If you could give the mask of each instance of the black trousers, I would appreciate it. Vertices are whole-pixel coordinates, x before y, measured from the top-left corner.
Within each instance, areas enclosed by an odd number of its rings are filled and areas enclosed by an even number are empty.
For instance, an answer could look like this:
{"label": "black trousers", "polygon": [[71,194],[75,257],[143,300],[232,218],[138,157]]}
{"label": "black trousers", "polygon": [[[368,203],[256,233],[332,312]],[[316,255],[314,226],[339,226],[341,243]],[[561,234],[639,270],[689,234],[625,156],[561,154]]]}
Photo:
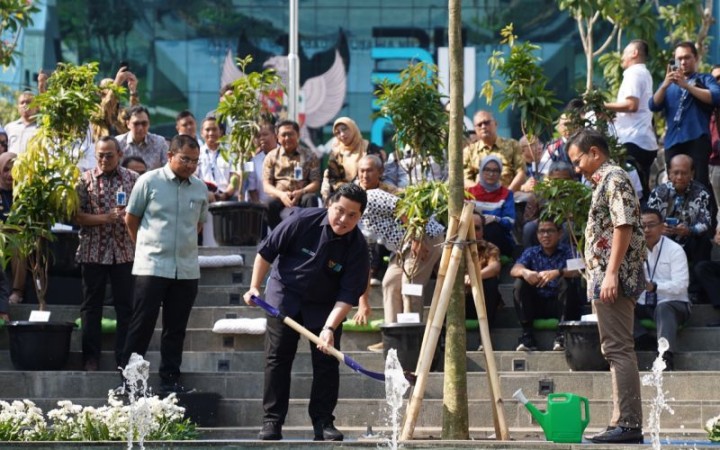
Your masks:
{"label": "black trousers", "polygon": [[[285,206],[279,198],[274,198],[268,202],[267,221],[271,229],[273,229],[282,221],[280,215]],[[316,193],[308,193],[303,195],[299,203],[298,207],[318,207],[318,197]]]}
{"label": "black trousers", "polygon": [[514,305],[518,319],[524,331],[532,331],[533,320],[540,319],[556,318],[561,321],[575,319],[580,317],[575,317],[579,312],[577,294],[574,282],[564,278],[561,280],[558,287],[558,293],[556,297],[546,298],[539,295],[537,288],[531,285],[522,278],[517,278],[514,284]]}
{"label": "black trousers", "polygon": [[136,276],[134,294],[135,292],[133,316],[129,328],[121,366],[126,365],[132,352],[145,355],[149,346],[159,314],[160,307],[163,305],[161,345],[161,361],[159,369],[159,373],[163,383],[173,383],[179,379],[184,341],[188,319],[198,291],[198,279],[174,279],[152,276]]}
{"label": "black trousers", "polygon": [[[489,326],[492,327],[495,319],[496,314],[502,302],[499,290],[499,277],[491,277],[493,278],[483,279],[482,281],[485,300],[486,312]],[[467,320],[476,320],[478,316],[471,291],[465,295],[466,301],[465,305],[466,317]]]}
{"label": "black trousers", "polygon": [[652,166],[657,156],[658,150],[648,151],[632,143],[625,143],[624,146],[628,156],[632,157],[636,163],[635,166],[639,175],[643,191],[643,199],[647,199],[650,195],[649,180]]}
{"label": "black trousers", "polygon": [[720,262],[707,260],[697,263],[693,271],[706,296],[709,301],[716,309],[720,309]]}
{"label": "black trousers", "polygon": [[497,222],[493,222],[485,225],[483,235],[485,240],[494,244],[499,248],[501,255],[512,257],[514,252],[514,247],[515,245],[510,234]]}
{"label": "black trousers", "polygon": [[93,360],[98,361],[101,354],[101,322],[108,278],[111,284],[113,300],[117,323],[115,341],[115,352],[116,364],[119,365],[123,363],[122,357],[129,325],[132,315],[133,287],[132,262],[108,265],[86,263],[81,265],[81,271],[83,294],[83,300],[80,308],[82,324],[82,348],[84,361]]}
{"label": "black trousers", "polygon": [[701,282],[696,273],[695,268],[700,263],[711,259],[712,246],[710,234],[706,234],[689,236],[683,246],[688,260],[689,272],[689,281],[688,292],[696,297],[702,294],[703,289]]}
{"label": "black trousers", "polygon": [[[279,319],[268,315],[265,342],[265,371],[263,401],[264,414],[263,421],[284,423],[288,410],[291,381],[291,371],[300,335],[286,325]],[[308,412],[313,423],[334,421],[333,412],[337,404],[339,389],[339,364],[338,360],[319,351],[314,344],[310,343],[313,374]],[[342,333],[342,327],[338,327],[334,334],[335,348],[340,349],[340,344]],[[292,318],[302,324],[302,317],[298,316]],[[310,329],[314,334],[318,334],[322,329]]]}
{"label": "black trousers", "polygon": [[671,158],[678,154],[684,154],[689,156],[693,159],[694,165],[694,179],[704,185],[712,196],[714,192],[709,180],[709,157],[712,150],[710,139],[708,135],[704,135],[696,139],[675,145],[665,150],[665,160],[668,170]]}

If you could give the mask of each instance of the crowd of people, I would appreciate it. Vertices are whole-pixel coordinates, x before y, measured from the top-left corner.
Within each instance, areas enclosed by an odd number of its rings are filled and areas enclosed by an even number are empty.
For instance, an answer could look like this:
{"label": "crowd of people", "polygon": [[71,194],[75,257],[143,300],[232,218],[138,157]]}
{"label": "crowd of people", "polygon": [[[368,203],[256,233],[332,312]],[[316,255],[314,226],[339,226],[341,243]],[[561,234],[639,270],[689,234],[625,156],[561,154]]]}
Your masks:
{"label": "crowd of people", "polygon": [[[80,207],[74,218],[81,239],[76,258],[81,267],[84,299],[81,307],[83,360],[86,371],[97,370],[100,356],[100,323],[106,284],[109,280],[117,316],[116,363],[123,367],[132,352],[146,353],[161,306],[163,315],[160,374],[162,392],[188,392],[179,380],[185,329],[198,289],[198,245],[214,246],[209,202],[242,200],[266,205],[265,240],[260,244],[246,301],[250,306],[267,278],[265,297],[269,303],[319,335],[323,344],[311,346],[314,377],[309,410],[317,440],[340,440],[344,437],[333,425],[338,392],[338,362],[325,353],[340,345],[344,318],[357,306],[353,319],[361,325],[371,321],[370,287],[382,286],[384,323],[398,322],[398,313],[423,313],[422,289],[409,296],[404,285],[427,285],[439,260],[446,231],[440,220],[431,217],[422,236],[406,239],[403,219],[396,216],[399,194],[416,177],[412,154],[389,152],[365,140],[354,120],[343,116],[334,122],[327,164],[301,142],[298,122],[262,120],[255,139],[256,152],[244,171],[224,158],[222,137],[231,124],[209,112],[199,123],[189,110],[176,115],[176,135],[171,141],[150,132],[150,110],[139,102],[137,78],[126,69],[101,84],[127,85],[131,97],[125,108],[109,88],[100,102],[103,119],[87,131],[91,158],[81,159]],[[596,442],[642,442],[642,418],[635,341],[647,332],[640,319],[652,319],[671,346],[663,358],[672,371],[678,331],[689,318],[692,303],[708,302],[720,309],[717,287],[720,276],[720,262],[711,261],[710,251],[720,203],[720,66],[708,74],[697,73],[698,55],[693,43],[681,42],[674,49],[675,64],[668,65],[666,76],[655,92],[646,64],[648,44],[635,39],[622,51],[623,80],[616,101],[605,103],[605,108],[616,113],[612,131],[628,153],[628,167],[613,164],[606,136],[590,127],[571,129],[571,117],[581,109],[582,100],[571,101],[557,120],[556,138],[547,143],[498,136],[498,124],[490,111],[477,111],[463,156],[464,186],[475,207],[473,218],[490,326],[500,305],[499,279],[503,264],[514,279],[514,307],[523,332],[518,338],[517,351],[538,350],[533,325],[537,319],[575,320],[589,307],[597,315],[602,351],[611,366],[614,408],[609,428],[592,439]],[[268,321],[262,440],[280,439],[290,395],[290,372],[299,337],[278,319]],[[573,248],[563,220],[543,216],[544,201],[533,193],[536,185],[546,179],[567,179],[594,188],[585,235],[584,272],[572,262],[583,249]],[[19,119],[6,125],[0,135],[0,217],[5,219],[12,205],[12,165],[37,130],[31,92],[18,96]],[[18,255],[0,284],[0,317],[7,318],[7,304],[23,301],[25,262]],[[661,112],[667,124],[664,140],[667,181],[655,183],[650,179],[659,148],[651,113]],[[442,180],[446,177],[442,161],[436,161],[427,176]],[[468,285],[466,316],[477,317]],[[551,350],[565,350],[562,335],[556,335]],[[369,346],[370,351],[384,351],[382,342]],[[720,228],[713,239],[720,242]]]}

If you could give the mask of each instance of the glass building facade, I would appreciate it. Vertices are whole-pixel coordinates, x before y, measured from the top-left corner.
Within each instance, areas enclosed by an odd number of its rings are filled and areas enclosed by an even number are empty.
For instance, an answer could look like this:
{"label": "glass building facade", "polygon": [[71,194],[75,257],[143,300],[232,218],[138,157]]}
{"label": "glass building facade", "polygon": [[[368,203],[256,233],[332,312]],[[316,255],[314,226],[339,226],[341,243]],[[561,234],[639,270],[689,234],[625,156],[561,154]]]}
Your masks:
{"label": "glass building facade", "polygon": [[[112,77],[122,61],[127,61],[140,80],[141,101],[151,108],[154,130],[169,136],[176,112],[188,108],[199,118],[216,107],[226,56],[253,55],[252,71],[271,64],[282,69],[282,60],[276,57],[287,53],[289,9],[287,0],[46,0],[36,18],[34,27],[25,33],[22,57],[17,67],[0,75],[0,80],[17,90],[31,82],[39,67],[52,70],[56,61],[63,60],[78,63],[99,60],[102,76]],[[336,94],[338,83],[325,79],[339,55],[346,78],[342,101],[338,111],[328,121],[342,115],[354,118],[365,133],[373,130],[373,93],[377,79],[396,76],[412,60],[425,60],[439,65],[441,78],[447,77],[447,0],[299,0],[301,84],[316,87],[304,99],[304,107],[314,114]],[[562,100],[569,100],[583,87],[585,64],[575,22],[558,10],[556,0],[463,0],[462,5],[464,44],[466,48],[465,106],[469,116],[478,109],[494,109],[477,96],[480,86],[489,76],[487,59],[499,46],[499,30],[509,23],[514,23],[516,35],[541,46],[540,56],[551,86]],[[501,132],[518,137],[517,118],[508,112],[498,116]]]}

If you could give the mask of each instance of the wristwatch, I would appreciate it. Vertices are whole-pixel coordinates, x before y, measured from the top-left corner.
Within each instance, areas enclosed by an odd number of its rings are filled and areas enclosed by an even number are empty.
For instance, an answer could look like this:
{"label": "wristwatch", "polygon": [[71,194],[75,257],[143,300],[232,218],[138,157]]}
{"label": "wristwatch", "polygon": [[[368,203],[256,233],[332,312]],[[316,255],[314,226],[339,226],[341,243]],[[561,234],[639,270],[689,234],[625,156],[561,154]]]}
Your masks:
{"label": "wristwatch", "polygon": [[333,327],[329,326],[328,327],[327,325],[322,328],[322,331],[328,330],[332,332],[333,334],[335,330]]}
{"label": "wristwatch", "polygon": [[559,276],[561,277],[565,276],[564,275],[565,270],[563,268],[559,268],[558,270],[559,272]]}

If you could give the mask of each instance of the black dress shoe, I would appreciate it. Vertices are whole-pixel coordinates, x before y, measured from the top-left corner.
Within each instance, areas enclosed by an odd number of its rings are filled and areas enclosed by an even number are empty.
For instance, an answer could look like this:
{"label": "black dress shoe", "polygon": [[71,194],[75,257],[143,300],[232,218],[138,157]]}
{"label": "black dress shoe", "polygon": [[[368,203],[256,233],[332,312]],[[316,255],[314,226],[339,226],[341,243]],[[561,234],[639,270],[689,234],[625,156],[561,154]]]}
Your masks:
{"label": "black dress shoe", "polygon": [[608,427],[607,430],[591,437],[590,440],[594,443],[643,443],[643,434],[641,428],[631,428],[618,426],[613,428]]}
{"label": "black dress shoe", "polygon": [[328,422],[320,422],[313,424],[314,432],[315,436],[313,441],[343,441],[344,435],[340,431],[336,429],[332,421]]}
{"label": "black dress shoe", "polygon": [[282,426],[277,422],[268,421],[263,423],[263,427],[261,431],[257,437],[261,440],[282,440],[282,436],[281,432]]}

